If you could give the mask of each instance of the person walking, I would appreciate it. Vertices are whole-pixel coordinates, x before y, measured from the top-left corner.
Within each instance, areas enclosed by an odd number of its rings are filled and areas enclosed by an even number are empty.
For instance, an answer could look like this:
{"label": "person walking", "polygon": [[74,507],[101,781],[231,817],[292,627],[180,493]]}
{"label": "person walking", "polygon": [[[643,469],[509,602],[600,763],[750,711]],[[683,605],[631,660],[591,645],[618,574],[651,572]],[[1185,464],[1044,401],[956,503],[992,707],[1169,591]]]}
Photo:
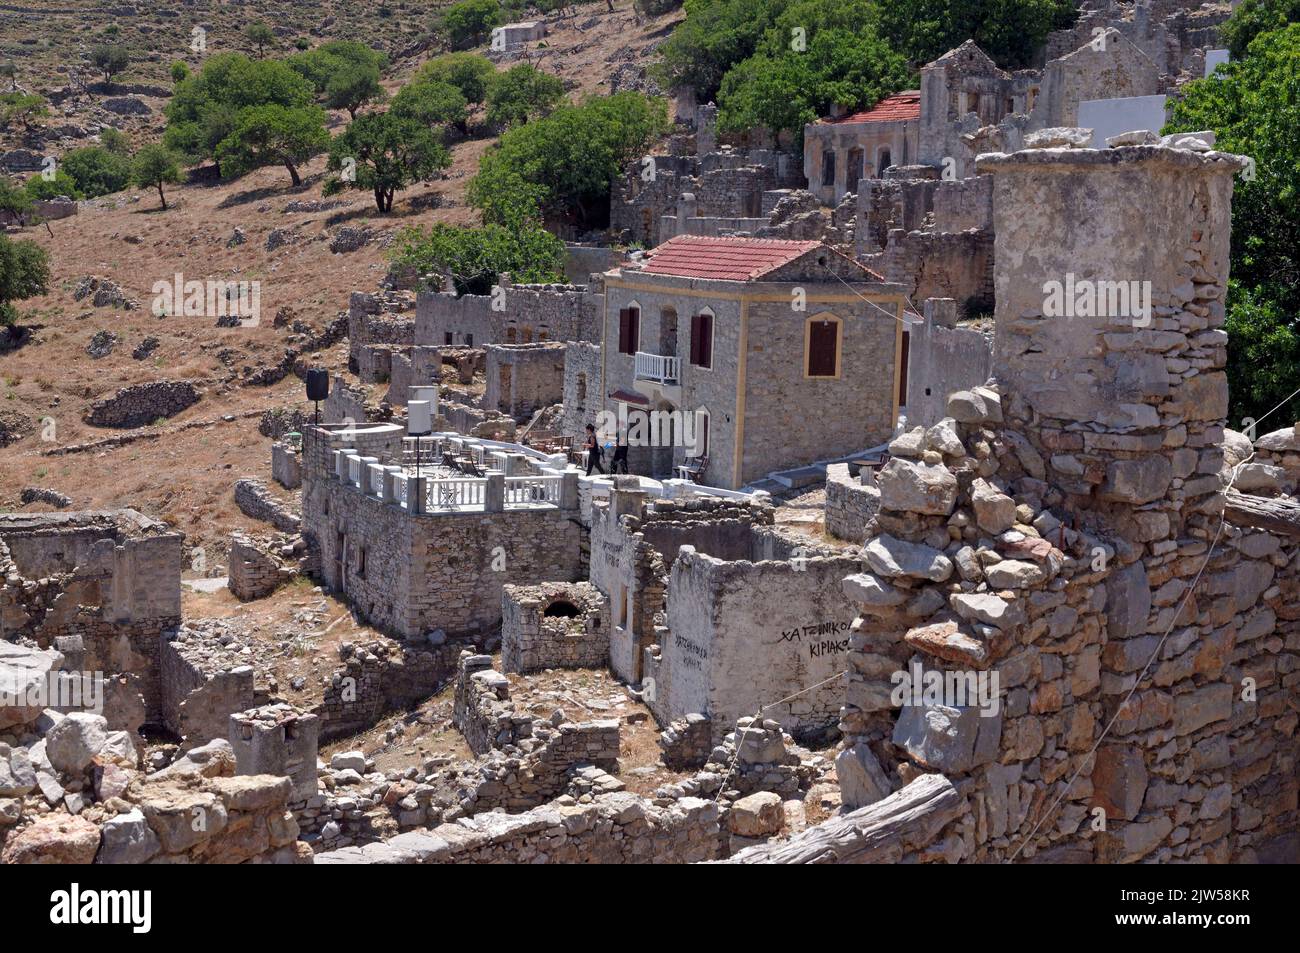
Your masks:
{"label": "person walking", "polygon": [[628,461],[628,455],[629,451],[626,434],[621,432],[617,436],[610,469],[611,474],[620,473],[620,465],[622,474],[629,474]]}
{"label": "person walking", "polygon": [[585,448],[587,452],[587,466],[586,475],[590,476],[594,466],[603,476],[605,472],[602,461],[602,450],[598,442],[594,425],[586,424]]}

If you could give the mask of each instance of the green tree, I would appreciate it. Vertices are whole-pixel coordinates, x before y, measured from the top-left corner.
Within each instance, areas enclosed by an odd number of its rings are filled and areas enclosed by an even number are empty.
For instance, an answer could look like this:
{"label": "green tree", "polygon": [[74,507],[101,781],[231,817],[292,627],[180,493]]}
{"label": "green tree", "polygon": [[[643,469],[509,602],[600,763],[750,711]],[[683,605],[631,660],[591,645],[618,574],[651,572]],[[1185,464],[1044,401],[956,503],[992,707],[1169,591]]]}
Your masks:
{"label": "green tree", "polygon": [[12,302],[42,295],[48,293],[50,274],[47,253],[33,240],[12,241],[0,234],[0,325],[11,325],[18,316]]}
{"label": "green tree", "polygon": [[128,50],[123,46],[114,44],[110,45],[96,45],[90,52],[90,63],[103,74],[105,84],[111,86],[113,76],[119,74],[128,67],[130,60]]}
{"label": "green tree", "polygon": [[683,85],[695,88],[700,103],[715,99],[728,70],[754,54],[760,41],[787,4],[787,0],[684,0],[686,17],[659,48],[660,60],[656,72],[667,87]]}
{"label": "green tree", "polygon": [[298,165],[327,150],[330,139],[325,127],[325,112],[316,106],[289,107],[270,104],[261,106],[248,107],[240,111],[230,135],[217,146],[216,159],[226,175],[240,176],[254,169],[270,165],[283,165],[289,173],[293,187],[302,184]]}
{"label": "green tree", "polygon": [[132,151],[130,139],[125,133],[115,127],[109,126],[103,128],[100,134],[100,141],[105,149],[117,156],[129,157]]}
{"label": "green tree", "polygon": [[524,205],[531,200],[548,216],[565,217],[584,225],[602,224],[607,217],[610,186],[615,177],[668,129],[665,103],[629,91],[603,97],[591,97],[580,104],[559,107],[547,117],[507,131],[494,149],[483,155],[479,172],[469,185],[469,200],[483,211],[485,221],[503,223],[521,203],[518,188],[527,188]]}
{"label": "green tree", "polygon": [[488,39],[493,28],[503,24],[503,17],[497,0],[462,0],[445,8],[438,27],[453,50],[461,50],[480,45]]}
{"label": "green tree", "polygon": [[139,150],[132,161],[132,180],[139,188],[154,187],[158,190],[162,209],[166,209],[167,205],[163,187],[164,183],[176,183],[180,181],[180,169],[178,156],[164,145],[154,143],[146,145]]}
{"label": "green tree", "polygon": [[396,191],[419,181],[427,180],[450,164],[450,155],[430,130],[415,120],[386,112],[364,114],[351,123],[345,131],[334,139],[330,149],[328,169],[340,175],[329,184],[330,192],[345,187],[371,190],[379,212],[391,212]]}
{"label": "green tree", "polygon": [[[752,56],[728,71],[718,95],[720,130],[740,131],[756,127],[792,132],[800,142],[804,125],[829,112],[831,105],[840,104],[853,108],[870,106],[888,94],[909,85],[913,78],[906,61],[879,36],[874,26],[874,6],[871,0],[796,0],[775,21]],[[801,41],[791,47],[791,36]]]}
{"label": "green tree", "polygon": [[387,55],[358,41],[344,40],[334,40],[308,51],[292,55],[285,60],[286,64],[309,81],[317,95],[324,96],[327,91],[331,78],[340,71],[350,66],[369,67],[380,73],[388,66]]}
{"label": "green tree", "polygon": [[173,62],[169,70],[171,78],[174,84],[180,83],[190,75],[190,70],[187,64],[182,61],[178,60]]}
{"label": "green tree", "polygon": [[[1242,60],[1231,62],[1214,76],[1184,85],[1184,96],[1176,102],[1167,132],[1215,130],[1217,149],[1253,158],[1253,169],[1238,177],[1232,201],[1231,280],[1226,301],[1231,418],[1260,417],[1300,386],[1300,134],[1300,83],[1300,23],[1256,34]],[[1300,399],[1292,399],[1279,413],[1278,420],[1300,420]]]}
{"label": "green tree", "polygon": [[1072,0],[891,0],[877,4],[880,33],[914,65],[922,65],[935,59],[969,39],[973,39],[998,64],[1006,68],[1028,67],[1051,30],[1070,26],[1077,17],[1077,4]]}
{"label": "green tree", "polygon": [[386,55],[357,41],[331,41],[314,50],[292,56],[285,62],[311,83],[317,96],[321,98],[330,109],[346,109],[354,119],[357,111],[368,102],[380,102],[386,97],[380,82],[382,72],[388,62]]}
{"label": "green tree", "polygon": [[265,54],[266,49],[275,47],[276,41],[274,31],[266,24],[260,21],[249,24],[245,30],[245,37],[253,44],[257,58],[262,58]]}
{"label": "green tree", "polygon": [[0,94],[0,129],[7,129],[15,122],[20,123],[25,130],[30,129],[34,119],[49,115],[45,100],[40,95],[17,92]]}
{"label": "green tree", "polygon": [[441,55],[425,62],[411,82],[444,82],[459,89],[466,102],[472,105],[482,103],[486,100],[488,89],[497,72],[494,66],[486,57],[468,52],[455,52]]}
{"label": "green tree", "polygon": [[504,128],[525,123],[548,114],[564,97],[564,84],[558,77],[544,72],[527,63],[519,63],[496,77],[488,90],[486,120],[490,125]]}
{"label": "green tree", "polygon": [[414,120],[429,128],[454,126],[464,132],[468,121],[468,111],[465,97],[457,87],[443,81],[417,80],[401,88],[393,99],[389,111],[397,116]]}
{"label": "green tree", "polygon": [[88,199],[120,191],[128,186],[131,180],[130,163],[127,151],[117,151],[122,145],[117,143],[117,149],[106,146],[94,146],[72,150],[63,157],[61,170],[71,178],[80,192]]}
{"label": "green tree", "polygon": [[506,271],[518,282],[541,283],[563,281],[564,243],[533,220],[510,226],[491,224],[476,227],[456,226],[438,222],[428,229],[410,228],[399,233],[397,247],[392,259],[400,266],[413,268],[416,274],[427,277],[450,275],[457,294],[487,294]]}
{"label": "green tree", "polygon": [[18,218],[22,218],[30,214],[33,208],[32,199],[25,189],[14,183],[8,176],[0,175],[0,212],[8,213]]}
{"label": "green tree", "polygon": [[33,200],[47,200],[63,197],[79,200],[84,197],[73,178],[62,168],[56,168],[53,179],[47,179],[41,174],[33,175],[25,184],[24,189]]}
{"label": "green tree", "polygon": [[1262,33],[1284,28],[1291,23],[1300,22],[1300,0],[1243,0],[1220,29],[1220,38],[1229,50],[1232,59],[1237,60],[1244,58],[1251,42]]}
{"label": "green tree", "polygon": [[326,88],[325,103],[329,108],[346,110],[351,118],[355,119],[358,109],[367,103],[383,101],[386,94],[380,83],[380,72],[372,66],[350,64],[332,74]]}
{"label": "green tree", "polygon": [[310,82],[283,62],[271,59],[253,60],[239,53],[218,53],[207,57],[201,70],[179,83],[171,100],[165,109],[167,124],[163,139],[164,144],[193,162],[215,157],[217,148],[235,128],[241,110],[264,105],[278,105],[290,108],[308,107],[313,101],[313,88]]}

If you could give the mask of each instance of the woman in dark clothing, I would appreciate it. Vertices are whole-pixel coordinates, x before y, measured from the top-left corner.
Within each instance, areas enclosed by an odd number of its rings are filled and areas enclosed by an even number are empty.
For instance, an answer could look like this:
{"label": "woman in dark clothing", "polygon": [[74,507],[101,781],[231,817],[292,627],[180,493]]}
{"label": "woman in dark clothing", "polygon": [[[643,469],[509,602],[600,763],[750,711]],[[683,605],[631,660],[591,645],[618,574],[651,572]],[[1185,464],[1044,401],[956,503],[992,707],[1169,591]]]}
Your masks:
{"label": "woman in dark clothing", "polygon": [[587,424],[586,429],[585,447],[587,451],[587,468],[586,475],[591,476],[593,465],[603,476],[605,472],[602,462],[602,451],[597,439],[595,429],[592,424]]}

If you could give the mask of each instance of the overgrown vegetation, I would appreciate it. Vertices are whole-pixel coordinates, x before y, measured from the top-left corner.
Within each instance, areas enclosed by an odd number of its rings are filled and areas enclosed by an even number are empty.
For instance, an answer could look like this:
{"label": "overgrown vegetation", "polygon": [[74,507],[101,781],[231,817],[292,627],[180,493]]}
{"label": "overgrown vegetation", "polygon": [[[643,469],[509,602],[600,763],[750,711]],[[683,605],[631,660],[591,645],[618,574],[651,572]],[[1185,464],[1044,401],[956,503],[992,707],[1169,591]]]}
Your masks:
{"label": "overgrown vegetation", "polygon": [[481,161],[480,170],[469,185],[469,200],[482,211],[486,223],[503,223],[515,220],[524,208],[535,207],[548,219],[564,219],[584,228],[603,225],[611,182],[633,160],[644,153],[668,128],[666,104],[635,92],[622,92],[609,96],[588,98],[582,104],[561,106],[548,116],[507,131]]}
{"label": "overgrown vegetation", "polygon": [[0,326],[6,326],[13,323],[17,316],[13,302],[42,295],[48,293],[50,275],[47,253],[35,242],[29,239],[13,241],[0,234]]}
{"label": "overgrown vegetation", "polygon": [[[1273,417],[1280,422],[1300,419],[1300,398],[1289,397],[1300,384],[1300,140],[1300,24],[1291,23],[1279,28],[1255,32],[1244,57],[1221,68],[1213,77],[1187,84],[1184,97],[1176,103],[1167,132],[1212,129],[1217,134],[1216,148],[1253,158],[1253,170],[1238,178],[1233,197],[1233,218],[1229,290],[1227,295],[1228,369],[1231,396],[1230,419],[1239,426],[1245,417],[1259,418],[1284,400],[1288,401]],[[1260,24],[1277,23],[1275,14],[1289,9],[1285,0],[1243,4],[1229,22],[1236,37]]]}
{"label": "overgrown vegetation", "polygon": [[851,108],[869,107],[885,95],[916,83],[915,69],[972,37],[1001,67],[1025,67],[1051,30],[1071,24],[1077,11],[1071,0],[853,0],[685,0],[686,19],[660,48],[659,76],[664,86],[691,85],[701,101],[717,100],[720,129],[734,131],[760,126],[798,136],[804,124],[826,113],[836,104]]}
{"label": "overgrown vegetation", "polygon": [[344,188],[366,189],[372,191],[379,212],[391,212],[396,191],[419,181],[427,180],[450,164],[450,154],[430,129],[416,120],[387,112],[365,114],[358,117],[332,142],[327,168],[338,175],[326,183],[325,194],[332,194]]}

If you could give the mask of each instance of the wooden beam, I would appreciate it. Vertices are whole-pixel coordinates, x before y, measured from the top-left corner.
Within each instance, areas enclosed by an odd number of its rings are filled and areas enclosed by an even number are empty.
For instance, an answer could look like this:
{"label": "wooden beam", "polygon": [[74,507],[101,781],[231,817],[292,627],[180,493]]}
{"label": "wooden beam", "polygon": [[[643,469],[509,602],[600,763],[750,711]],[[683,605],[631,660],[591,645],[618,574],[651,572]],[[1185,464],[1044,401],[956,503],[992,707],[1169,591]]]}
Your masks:
{"label": "wooden beam", "polygon": [[1287,498],[1273,498],[1261,497],[1229,491],[1225,497],[1224,516],[1227,522],[1239,526],[1261,529],[1300,539],[1300,504]]}
{"label": "wooden beam", "polygon": [[826,863],[858,864],[898,862],[904,855],[931,843],[946,824],[958,817],[964,809],[965,800],[947,778],[940,774],[926,774],[884,799],[809,828],[786,841],[747,848],[721,863],[754,864],[803,864]]}

